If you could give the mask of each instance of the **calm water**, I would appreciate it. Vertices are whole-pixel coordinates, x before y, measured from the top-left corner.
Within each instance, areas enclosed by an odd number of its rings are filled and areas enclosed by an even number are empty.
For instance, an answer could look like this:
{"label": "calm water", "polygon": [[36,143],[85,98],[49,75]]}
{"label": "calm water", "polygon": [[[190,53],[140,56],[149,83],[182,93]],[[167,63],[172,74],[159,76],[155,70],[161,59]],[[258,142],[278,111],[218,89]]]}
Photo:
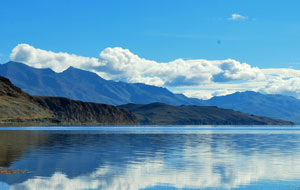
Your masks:
{"label": "calm water", "polygon": [[18,169],[27,170],[28,174],[18,174],[0,175],[0,190],[92,190],[96,189],[107,190],[190,190],[203,189],[207,190],[236,189],[243,190],[249,189],[260,190],[264,189],[281,190],[300,190],[300,127],[232,127],[228,126],[220,127],[169,127],[158,126],[154,127],[105,127],[99,128],[95,127],[83,128],[1,128],[0,133],[0,166],[9,169]]}

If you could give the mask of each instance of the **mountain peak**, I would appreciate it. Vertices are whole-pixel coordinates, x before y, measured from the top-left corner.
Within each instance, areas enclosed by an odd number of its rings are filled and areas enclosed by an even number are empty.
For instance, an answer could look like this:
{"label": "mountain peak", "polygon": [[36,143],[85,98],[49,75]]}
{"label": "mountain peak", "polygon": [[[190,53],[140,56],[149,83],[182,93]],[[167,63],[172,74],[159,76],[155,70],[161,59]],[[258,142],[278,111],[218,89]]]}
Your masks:
{"label": "mountain peak", "polygon": [[23,67],[21,68],[26,67],[31,67],[25,64],[20,62],[10,61],[8,62],[5,64],[3,64],[3,66],[14,67]]}
{"label": "mountain peak", "polygon": [[82,70],[75,67],[71,66],[70,66],[65,70],[62,72],[69,70]]}
{"label": "mountain peak", "polygon": [[92,75],[97,75],[98,76],[96,73],[89,71],[78,68],[71,66],[70,65],[67,69],[62,72],[63,73],[67,73],[72,72],[77,74],[80,73],[82,73],[80,74],[84,73]]}
{"label": "mountain peak", "polygon": [[79,69],[72,66],[70,66],[62,72],[63,74],[63,72],[76,71],[76,70],[80,71],[84,71],[84,70]]}
{"label": "mountain peak", "polygon": [[95,73],[90,71],[83,70],[72,66],[69,66],[68,68],[61,73],[58,73],[65,77],[77,78],[81,78],[83,80],[98,81],[102,81],[106,80],[104,79]]}
{"label": "mountain peak", "polygon": [[4,67],[8,67],[11,68],[7,70],[15,69],[23,71],[26,70],[26,71],[29,70],[33,71],[34,70],[38,70],[44,72],[51,73],[55,73],[55,71],[54,71],[50,68],[38,68],[30,66],[24,63],[12,61],[10,61],[2,65],[0,63],[0,66]]}

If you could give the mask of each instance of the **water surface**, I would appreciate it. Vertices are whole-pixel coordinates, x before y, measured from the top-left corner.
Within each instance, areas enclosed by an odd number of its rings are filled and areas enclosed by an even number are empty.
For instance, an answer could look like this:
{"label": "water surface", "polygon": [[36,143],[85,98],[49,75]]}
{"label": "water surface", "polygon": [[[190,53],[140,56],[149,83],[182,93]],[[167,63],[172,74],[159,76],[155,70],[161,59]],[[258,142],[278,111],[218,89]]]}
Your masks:
{"label": "water surface", "polygon": [[245,126],[241,127],[231,126],[206,127],[200,126],[181,126],[115,127],[108,126],[104,127],[40,127],[18,128],[0,128],[0,166],[9,169],[18,169],[27,170],[28,174],[20,174],[0,175],[0,189],[19,190],[77,190],[97,189],[102,190],[145,190],[180,189],[189,190],[203,189],[207,190],[224,189],[289,189],[293,190],[300,189],[300,127],[257,127]]}

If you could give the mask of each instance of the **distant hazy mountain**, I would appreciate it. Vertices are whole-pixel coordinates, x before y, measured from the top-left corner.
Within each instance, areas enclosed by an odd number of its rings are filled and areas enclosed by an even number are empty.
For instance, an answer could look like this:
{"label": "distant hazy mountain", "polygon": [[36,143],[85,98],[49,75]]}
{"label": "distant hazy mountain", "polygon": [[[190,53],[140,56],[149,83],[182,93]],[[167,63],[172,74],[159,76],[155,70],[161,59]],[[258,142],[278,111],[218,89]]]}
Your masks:
{"label": "distant hazy mountain", "polygon": [[300,100],[290,96],[278,95],[267,94],[263,94],[251,91],[244,92],[239,92],[232,94],[224,96],[216,96],[209,100],[205,101],[204,105],[212,105],[217,106],[223,108],[231,109],[245,113],[264,116],[286,120],[295,122],[299,124],[300,122]]}
{"label": "distant hazy mountain", "polygon": [[33,95],[66,97],[71,99],[108,104],[117,105],[129,103],[145,104],[155,102],[161,102],[173,105],[179,105],[184,104],[188,105],[199,104],[203,101],[198,99],[188,98],[181,94],[174,94],[165,88],[142,84],[140,83],[133,83],[117,82],[103,79],[94,73],[78,69],[71,67],[61,73],[57,73],[49,69],[37,69],[21,63],[13,62],[9,62],[2,65],[0,63],[0,75],[10,79],[12,83],[26,92]]}
{"label": "distant hazy mountain", "polygon": [[256,116],[235,111],[228,109],[224,109],[213,106],[188,106],[184,105],[180,106],[171,106],[166,104],[160,103],[153,103],[151,104],[142,105],[140,104],[128,104],[119,106],[119,107],[128,109],[135,114],[139,123],[144,124],[167,125],[291,125],[294,123],[260,116]]}

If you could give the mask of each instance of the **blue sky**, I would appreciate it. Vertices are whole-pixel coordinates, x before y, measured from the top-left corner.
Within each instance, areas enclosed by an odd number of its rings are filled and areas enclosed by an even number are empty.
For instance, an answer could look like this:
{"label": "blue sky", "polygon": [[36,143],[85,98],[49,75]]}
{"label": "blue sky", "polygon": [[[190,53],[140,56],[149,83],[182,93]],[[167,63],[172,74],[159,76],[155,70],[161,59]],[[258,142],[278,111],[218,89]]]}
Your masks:
{"label": "blue sky", "polygon": [[[158,61],[170,61],[180,57],[188,59],[223,59],[232,58],[261,68],[276,67],[291,67],[300,68],[300,57],[299,53],[300,45],[300,2],[294,1],[266,1],[256,0],[246,1],[190,0],[186,1],[170,0],[134,0],[123,1],[109,0],[90,0],[86,1],[80,0],[65,1],[51,0],[30,0],[26,1],[20,0],[2,0],[0,8],[0,37],[1,41],[0,48],[2,62],[8,61],[11,50],[19,43],[27,43],[42,49],[67,52],[87,56],[97,56],[100,51],[107,47],[120,47],[127,48],[142,57]],[[239,21],[227,20],[234,13],[242,15],[248,18]]]}
{"label": "blue sky", "polygon": [[[64,0],[0,0],[0,62],[4,63],[8,61],[13,48],[20,44],[28,44],[36,48],[54,52],[65,52],[86,57],[98,57],[100,52],[109,47],[119,47],[130,50],[134,54],[142,58],[159,62],[169,62],[181,58],[186,60],[195,59],[220,60],[233,59],[261,69],[272,68],[287,68],[300,69],[300,56],[299,52],[300,46],[300,2],[296,1],[226,0],[153,0],[149,1],[143,0],[86,0],[74,0],[70,1]],[[233,14],[240,15],[238,19],[231,19]]]}

